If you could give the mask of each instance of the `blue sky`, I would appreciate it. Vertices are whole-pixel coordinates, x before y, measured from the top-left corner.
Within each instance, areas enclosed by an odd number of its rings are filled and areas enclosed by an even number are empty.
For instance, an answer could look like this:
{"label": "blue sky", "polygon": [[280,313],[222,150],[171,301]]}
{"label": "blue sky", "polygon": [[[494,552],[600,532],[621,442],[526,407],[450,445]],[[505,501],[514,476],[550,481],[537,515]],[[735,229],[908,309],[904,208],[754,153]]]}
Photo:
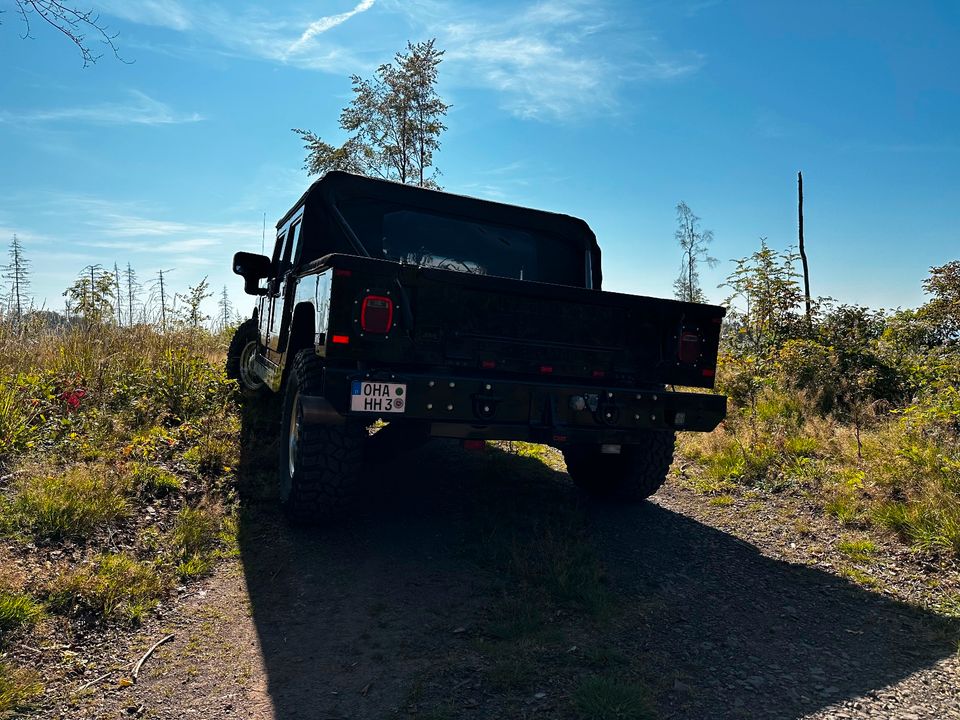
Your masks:
{"label": "blue sky", "polygon": [[796,242],[796,171],[804,171],[806,235],[814,294],[876,307],[915,306],[924,301],[920,285],[929,267],[960,256],[960,2],[788,2],[703,0],[638,2],[399,0],[282,0],[268,4],[164,0],[89,0],[115,32],[124,64],[107,55],[85,70],[75,47],[39,22],[25,41],[13,0],[0,0],[0,169],[0,242],[17,232],[33,265],[33,294],[49,307],[62,308],[62,291],[86,264],[131,264],[145,283],[161,268],[179,290],[207,275],[216,290],[225,284],[242,313],[253,306],[228,268],[235,249],[259,250],[264,212],[269,229],[309,184],[295,127],[309,128],[334,143],[343,139],[336,122],[350,95],[349,74],[369,75],[409,41],[434,37],[445,52],[439,91],[452,106],[436,163],[445,189],[582,216],[592,225],[604,251],[606,289],[669,297],[681,257],[674,238],[676,202],[685,201],[716,236],[710,252],[722,263],[701,273],[707,298],[719,302],[731,261],[757,249],[761,235],[779,249]]}

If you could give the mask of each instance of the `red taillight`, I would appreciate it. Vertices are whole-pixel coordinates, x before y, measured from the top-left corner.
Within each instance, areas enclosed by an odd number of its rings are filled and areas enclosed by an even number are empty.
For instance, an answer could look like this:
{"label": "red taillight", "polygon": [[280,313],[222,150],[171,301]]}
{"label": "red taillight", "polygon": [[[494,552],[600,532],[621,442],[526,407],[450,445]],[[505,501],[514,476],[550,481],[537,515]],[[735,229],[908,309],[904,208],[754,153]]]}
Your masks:
{"label": "red taillight", "polygon": [[686,332],[681,333],[678,345],[678,356],[681,363],[691,365],[696,364],[700,357],[700,338],[698,334],[694,332]]}
{"label": "red taillight", "polygon": [[592,373],[592,377],[595,378],[604,378],[605,374],[605,371],[601,370],[593,370]]}
{"label": "red taillight", "polygon": [[393,317],[393,301],[389,297],[369,295],[363,299],[361,311],[361,327],[366,332],[385,334],[392,328]]}
{"label": "red taillight", "polygon": [[352,277],[352,271],[348,269],[339,268],[334,270],[334,275],[340,277]]}
{"label": "red taillight", "polygon": [[708,368],[703,368],[702,373],[703,377],[714,377],[716,372],[712,369]]}
{"label": "red taillight", "polygon": [[349,336],[343,335],[332,335],[331,340],[334,344],[349,344],[350,340]]}
{"label": "red taillight", "polygon": [[481,360],[481,367],[484,369],[496,369],[496,361],[492,360]]}
{"label": "red taillight", "polygon": [[549,374],[553,373],[553,367],[544,365],[545,366],[540,366],[539,370],[541,374]]}
{"label": "red taillight", "polygon": [[463,440],[463,445],[464,449],[471,451],[482,451],[486,449],[486,443],[484,440],[468,439]]}

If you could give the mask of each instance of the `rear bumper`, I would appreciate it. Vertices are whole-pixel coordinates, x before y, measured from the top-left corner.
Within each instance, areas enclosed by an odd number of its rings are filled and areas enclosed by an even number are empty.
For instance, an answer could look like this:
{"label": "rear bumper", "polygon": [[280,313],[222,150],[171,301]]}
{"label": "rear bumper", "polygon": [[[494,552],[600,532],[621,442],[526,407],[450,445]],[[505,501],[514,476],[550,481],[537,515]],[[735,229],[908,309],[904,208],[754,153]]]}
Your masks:
{"label": "rear bumper", "polygon": [[[570,442],[627,443],[649,430],[712,431],[726,416],[726,397],[721,395],[593,386],[531,380],[508,380],[478,376],[380,372],[325,368],[323,398],[305,398],[306,405],[324,410],[309,413],[305,420],[317,422],[339,422],[348,417],[415,421],[429,424],[431,435],[439,437],[528,440],[554,444]],[[354,381],[405,383],[406,389],[403,414],[350,411],[351,386]]]}

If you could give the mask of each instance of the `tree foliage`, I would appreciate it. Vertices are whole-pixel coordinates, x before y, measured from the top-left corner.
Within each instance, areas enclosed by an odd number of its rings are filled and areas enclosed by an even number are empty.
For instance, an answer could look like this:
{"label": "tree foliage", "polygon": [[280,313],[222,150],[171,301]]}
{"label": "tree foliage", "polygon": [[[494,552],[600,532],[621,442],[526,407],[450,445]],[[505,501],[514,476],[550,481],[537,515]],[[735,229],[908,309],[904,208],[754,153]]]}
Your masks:
{"label": "tree foliage", "polygon": [[705,298],[700,284],[698,268],[699,263],[705,262],[712,268],[718,261],[708,254],[707,247],[713,240],[713,231],[700,229],[700,217],[695,215],[686,203],[681,201],[676,207],[678,227],[674,236],[682,250],[682,260],[679,274],[674,284],[675,298],[688,302],[704,302]]}
{"label": "tree foliage", "polygon": [[435,47],[435,39],[419,43],[408,43],[406,53],[397,52],[394,63],[379,65],[373,78],[365,79],[353,74],[351,80],[354,97],[341,113],[339,126],[351,136],[338,148],[309,130],[293,129],[302,139],[307,152],[304,168],[311,174],[321,174],[334,170],[341,170],[428,187],[439,187],[436,181],[439,172],[433,165],[434,152],[440,148],[440,135],[446,128],[442,121],[449,107],[436,92],[439,66],[444,52]]}
{"label": "tree foliage", "polygon": [[201,306],[205,300],[213,296],[209,289],[209,282],[206,275],[197,285],[189,287],[186,293],[176,295],[182,304],[178,311],[179,319],[190,328],[197,329],[208,320],[209,316],[204,313]]}
{"label": "tree foliage", "polygon": [[933,297],[921,310],[920,316],[928,323],[937,341],[946,344],[955,344],[960,342],[960,260],[955,260],[940,266],[931,267],[929,276],[923,283],[924,290]]}
{"label": "tree foliage", "polygon": [[761,248],[749,256],[735,261],[735,268],[722,286],[732,291],[726,302],[731,309],[729,319],[734,332],[730,344],[748,350],[757,356],[765,356],[797,332],[799,315],[798,310],[804,298],[795,264],[799,256],[791,251],[777,251],[768,246],[765,238],[761,238]]}
{"label": "tree foliage", "polygon": [[102,324],[113,320],[116,287],[114,275],[98,264],[88,266],[82,270],[74,283],[63,293],[66,298],[68,315],[79,317],[89,324]]}
{"label": "tree foliage", "polygon": [[7,290],[4,296],[5,306],[4,310],[12,316],[18,323],[32,306],[32,302],[29,296],[30,278],[30,260],[25,257],[22,244],[15,233],[11,240],[9,250],[9,263],[2,267],[2,278],[8,282]]}

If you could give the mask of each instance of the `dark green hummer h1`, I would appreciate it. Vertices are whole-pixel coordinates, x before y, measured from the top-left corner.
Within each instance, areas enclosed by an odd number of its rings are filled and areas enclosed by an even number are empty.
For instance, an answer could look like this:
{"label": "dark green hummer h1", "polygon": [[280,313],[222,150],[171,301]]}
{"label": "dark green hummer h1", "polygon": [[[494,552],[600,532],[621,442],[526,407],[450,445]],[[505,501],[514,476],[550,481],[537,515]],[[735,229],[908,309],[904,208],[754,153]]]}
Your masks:
{"label": "dark green hummer h1", "polygon": [[[329,516],[349,498],[362,462],[431,437],[525,440],[552,445],[562,450],[571,478],[586,491],[635,501],[650,496],[662,484],[671,462],[676,430],[712,431],[725,416],[726,398],[715,394],[667,390],[673,386],[713,388],[723,307],[601,291],[601,252],[589,225],[576,218],[331,171],[315,183],[280,221],[272,257],[237,252],[232,269],[245,279],[245,292],[260,296],[254,316],[239,327],[228,354],[228,372],[247,392],[282,392],[280,497],[290,518],[305,522]],[[389,424],[371,436],[365,429],[379,418]]]}

